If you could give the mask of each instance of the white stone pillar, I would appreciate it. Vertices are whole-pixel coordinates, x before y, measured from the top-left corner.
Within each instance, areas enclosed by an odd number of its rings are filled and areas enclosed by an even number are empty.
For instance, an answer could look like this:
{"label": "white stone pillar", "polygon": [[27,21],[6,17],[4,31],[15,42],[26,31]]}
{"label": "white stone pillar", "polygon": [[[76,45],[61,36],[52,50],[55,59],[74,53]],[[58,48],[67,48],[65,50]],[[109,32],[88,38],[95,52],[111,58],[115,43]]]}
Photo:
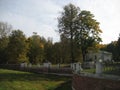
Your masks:
{"label": "white stone pillar", "polygon": [[102,60],[100,58],[100,60],[96,62],[96,74],[102,74],[103,70]]}

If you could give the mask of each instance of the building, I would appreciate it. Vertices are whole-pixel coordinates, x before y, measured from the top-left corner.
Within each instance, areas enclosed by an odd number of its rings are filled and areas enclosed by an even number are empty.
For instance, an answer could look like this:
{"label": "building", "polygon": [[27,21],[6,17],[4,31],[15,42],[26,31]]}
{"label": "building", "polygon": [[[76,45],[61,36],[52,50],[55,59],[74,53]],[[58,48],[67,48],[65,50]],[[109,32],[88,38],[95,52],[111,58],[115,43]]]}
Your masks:
{"label": "building", "polygon": [[84,68],[94,68],[95,66],[95,62],[98,60],[102,60],[102,62],[111,62],[112,60],[112,53],[105,51],[100,51],[96,52],[90,51],[86,54],[85,61],[83,64]]}
{"label": "building", "polygon": [[95,52],[89,51],[87,55],[86,56],[86,61],[93,61],[100,60],[100,58],[103,62],[107,62],[112,61],[112,53],[105,51],[101,51]]}

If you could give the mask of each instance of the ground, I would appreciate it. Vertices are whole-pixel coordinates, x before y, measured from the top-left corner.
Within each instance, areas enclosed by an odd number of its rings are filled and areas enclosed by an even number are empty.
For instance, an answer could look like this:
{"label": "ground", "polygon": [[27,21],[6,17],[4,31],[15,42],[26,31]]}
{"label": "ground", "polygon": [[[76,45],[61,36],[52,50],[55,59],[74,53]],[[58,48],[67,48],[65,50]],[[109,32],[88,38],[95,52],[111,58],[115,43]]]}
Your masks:
{"label": "ground", "polygon": [[58,76],[52,75],[37,74],[33,73],[25,72],[10,70],[0,69],[0,90],[72,90],[71,87],[71,78],[69,77]]}

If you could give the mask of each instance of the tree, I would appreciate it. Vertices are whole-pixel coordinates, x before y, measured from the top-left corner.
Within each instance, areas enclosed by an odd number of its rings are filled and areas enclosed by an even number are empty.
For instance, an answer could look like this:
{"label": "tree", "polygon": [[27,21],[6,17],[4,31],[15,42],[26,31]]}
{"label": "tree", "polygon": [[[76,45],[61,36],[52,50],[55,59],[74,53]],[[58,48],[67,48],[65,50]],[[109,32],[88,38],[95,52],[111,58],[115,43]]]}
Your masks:
{"label": "tree", "polygon": [[112,42],[106,45],[104,46],[106,47],[102,47],[101,50],[107,51],[112,53],[112,56],[113,60],[118,61],[118,55],[119,57],[118,52],[117,45],[117,41],[112,41]]}
{"label": "tree", "polygon": [[76,44],[79,48],[78,49],[81,49],[82,54],[83,58],[83,61],[85,61],[85,56],[87,52],[88,47],[90,47],[100,42],[101,41],[100,34],[101,32],[102,34],[102,32],[99,26],[99,22],[98,22],[94,19],[94,15],[89,11],[84,11],[86,10],[80,11],[79,7],[77,7],[72,4],[69,4],[65,6],[62,13],[61,12],[61,16],[58,19],[58,23],[59,33],[63,36],[69,39],[70,39],[71,51],[71,62],[74,62],[75,60],[75,55],[74,51],[77,50],[76,48]]}
{"label": "tree", "polygon": [[6,56],[7,58],[6,53],[6,49],[9,41],[8,36],[9,35],[12,28],[12,26],[6,23],[2,22],[0,22],[0,63],[6,63]]}
{"label": "tree", "polygon": [[116,46],[118,55],[117,60],[118,61],[120,61],[120,33],[119,35]]}
{"label": "tree", "polygon": [[63,12],[62,12],[60,17],[58,19],[58,23],[59,33],[64,35],[65,37],[70,38],[70,42],[71,44],[70,43],[71,47],[71,62],[74,62],[74,42],[73,41],[75,40],[73,40],[75,36],[75,24],[76,22],[75,21],[78,14],[80,10],[80,9],[72,4],[68,4],[70,5],[66,5],[63,9]]}
{"label": "tree", "polygon": [[[61,49],[61,63],[70,63],[71,54],[70,51],[71,47],[70,49],[71,46],[70,43],[71,45],[70,40],[71,39],[66,38],[64,35],[64,34],[60,36],[61,38],[60,47],[61,47],[60,51]],[[74,53],[74,52],[73,51],[73,53]]]}
{"label": "tree", "polygon": [[54,50],[52,40],[53,39],[49,38],[48,39],[45,44],[44,47],[44,51],[45,55],[44,53],[45,57],[45,61],[49,61],[53,63],[54,63],[54,53],[53,55],[54,51],[53,48]]}
{"label": "tree", "polygon": [[117,41],[113,41],[110,43],[101,48],[101,50],[104,50],[112,53],[112,58],[113,60],[118,62],[119,60],[120,62],[120,34]]}
{"label": "tree", "polygon": [[34,64],[41,63],[43,61],[44,57],[44,43],[43,44],[42,41],[43,39],[43,43],[44,41],[43,38],[41,41],[41,37],[38,35],[36,34],[38,33],[33,33],[33,35],[31,38],[30,36],[28,40],[29,42],[29,50],[28,55],[30,62]]}
{"label": "tree", "polygon": [[2,22],[0,22],[0,38],[5,37],[9,35],[12,28],[12,26],[6,23]]}
{"label": "tree", "polygon": [[11,64],[15,63],[13,64],[24,62],[28,62],[27,52],[28,50],[28,46],[26,40],[26,38],[22,31],[18,30],[14,30],[14,32],[13,30],[9,37],[9,41],[7,49],[8,61],[8,63],[13,63]]}
{"label": "tree", "polygon": [[77,23],[76,27],[77,29],[75,35],[75,39],[77,44],[80,45],[81,51],[82,51],[83,61],[85,61],[85,56],[87,52],[88,47],[90,47],[97,44],[101,41],[102,41],[100,37],[100,33],[102,33],[102,32],[99,26],[99,22],[98,22],[94,19],[94,15],[90,13],[92,12],[88,11],[82,10],[84,11],[81,11],[77,18],[77,20],[76,25]]}

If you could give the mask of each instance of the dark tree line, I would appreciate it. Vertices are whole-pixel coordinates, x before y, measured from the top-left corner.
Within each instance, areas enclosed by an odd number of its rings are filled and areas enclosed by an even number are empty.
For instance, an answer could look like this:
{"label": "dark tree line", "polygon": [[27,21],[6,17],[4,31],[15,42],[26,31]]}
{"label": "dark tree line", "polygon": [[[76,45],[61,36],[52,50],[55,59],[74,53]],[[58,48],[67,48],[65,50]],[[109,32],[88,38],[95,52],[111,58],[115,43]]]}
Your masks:
{"label": "dark tree line", "polygon": [[67,63],[71,62],[69,60],[69,42],[66,38],[66,41],[64,37],[64,40],[61,42],[53,43],[51,38],[45,39],[45,38],[40,36],[36,33],[34,32],[32,36],[28,37],[26,37],[24,33],[20,30],[12,30],[11,24],[10,26],[9,24],[2,22],[0,22],[0,64],[16,64],[24,62],[31,63],[35,64],[40,63],[47,61],[49,61],[53,63]]}

